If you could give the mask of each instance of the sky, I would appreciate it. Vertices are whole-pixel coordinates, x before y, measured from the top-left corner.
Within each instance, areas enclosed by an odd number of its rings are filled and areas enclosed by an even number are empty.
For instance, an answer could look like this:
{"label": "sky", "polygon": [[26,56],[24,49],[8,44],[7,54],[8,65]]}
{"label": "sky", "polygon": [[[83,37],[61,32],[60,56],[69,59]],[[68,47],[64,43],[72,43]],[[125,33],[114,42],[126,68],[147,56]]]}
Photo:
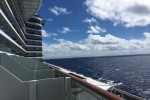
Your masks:
{"label": "sky", "polygon": [[43,47],[43,58],[47,59],[52,58],[68,58],[81,57],[104,56],[124,55],[143,54],[149,54],[150,52],[150,1],[148,0],[43,0],[40,8],[38,14],[45,20],[45,24],[42,29]]}

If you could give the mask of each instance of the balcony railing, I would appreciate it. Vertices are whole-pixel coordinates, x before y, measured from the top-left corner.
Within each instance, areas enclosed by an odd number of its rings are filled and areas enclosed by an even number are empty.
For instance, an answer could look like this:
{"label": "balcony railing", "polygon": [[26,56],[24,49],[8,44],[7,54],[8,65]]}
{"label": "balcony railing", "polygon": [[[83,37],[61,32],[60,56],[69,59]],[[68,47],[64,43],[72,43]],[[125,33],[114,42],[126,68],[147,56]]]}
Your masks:
{"label": "balcony railing", "polygon": [[42,57],[42,53],[28,53],[27,52],[26,57]]}
{"label": "balcony railing", "polygon": [[79,77],[78,77],[75,75],[69,74],[62,71],[58,68],[54,66],[49,65],[51,66],[48,67],[53,67],[51,68],[55,69],[55,77],[70,77],[71,79],[71,92],[70,90],[71,96],[71,100],[124,100],[124,99],[107,91],[106,91],[95,86],[94,85],[87,82],[83,79]]}
{"label": "balcony railing", "polygon": [[26,25],[26,27],[34,29],[41,30],[42,28],[42,26],[33,25],[29,23],[24,24]]}
{"label": "balcony railing", "polygon": [[36,30],[28,28],[26,30],[27,33],[32,34],[41,35],[41,31]]}
{"label": "balcony railing", "polygon": [[26,39],[37,40],[42,40],[42,37],[40,36],[34,36],[26,35]]}
{"label": "balcony railing", "polygon": [[42,42],[34,42],[26,41],[27,46],[28,45],[31,45],[42,46]]}
{"label": "balcony railing", "polygon": [[37,17],[37,19],[33,18],[31,18],[27,21],[35,23],[42,24],[42,22],[39,18],[39,21]]}
{"label": "balcony railing", "polygon": [[42,51],[42,47],[26,47],[26,50],[29,51]]}

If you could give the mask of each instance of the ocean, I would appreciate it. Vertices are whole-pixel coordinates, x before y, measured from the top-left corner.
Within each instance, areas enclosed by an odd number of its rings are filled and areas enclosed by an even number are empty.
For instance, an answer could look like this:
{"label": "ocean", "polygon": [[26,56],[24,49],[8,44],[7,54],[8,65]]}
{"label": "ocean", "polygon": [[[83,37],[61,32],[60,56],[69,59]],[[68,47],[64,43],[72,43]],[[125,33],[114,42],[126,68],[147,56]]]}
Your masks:
{"label": "ocean", "polygon": [[46,62],[60,66],[67,69],[84,75],[88,77],[92,77],[94,79],[108,83],[112,83],[116,85],[116,88],[118,88],[128,92],[142,97],[148,100],[149,98],[150,100],[150,55],[141,55],[139,56],[125,56],[107,57],[95,57],[79,58],[75,58],[57,59],[49,59],[45,60]]}

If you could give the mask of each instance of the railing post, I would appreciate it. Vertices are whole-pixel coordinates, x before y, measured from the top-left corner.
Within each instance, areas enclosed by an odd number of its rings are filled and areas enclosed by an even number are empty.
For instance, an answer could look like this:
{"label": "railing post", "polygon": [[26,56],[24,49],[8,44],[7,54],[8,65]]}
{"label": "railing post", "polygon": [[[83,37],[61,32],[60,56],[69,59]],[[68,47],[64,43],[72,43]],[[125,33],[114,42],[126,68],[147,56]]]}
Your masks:
{"label": "railing post", "polygon": [[34,70],[33,73],[33,80],[36,80],[37,78],[37,70]]}
{"label": "railing post", "polygon": [[55,69],[52,69],[52,78],[55,78]]}
{"label": "railing post", "polygon": [[66,100],[71,100],[71,78],[70,77],[66,77],[65,80],[65,90],[66,94],[65,92],[66,96]]}
{"label": "railing post", "polygon": [[34,81],[30,81],[28,84],[29,92],[29,100],[37,100],[36,96],[37,98],[36,89],[36,80],[32,80]]}

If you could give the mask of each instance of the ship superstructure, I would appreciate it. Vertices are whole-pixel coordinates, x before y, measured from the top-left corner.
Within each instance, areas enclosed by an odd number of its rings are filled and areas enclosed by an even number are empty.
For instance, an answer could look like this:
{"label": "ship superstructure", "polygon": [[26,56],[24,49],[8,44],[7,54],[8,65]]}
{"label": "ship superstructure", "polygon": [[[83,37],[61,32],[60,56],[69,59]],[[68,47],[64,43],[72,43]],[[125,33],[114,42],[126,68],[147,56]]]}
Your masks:
{"label": "ship superstructure", "polygon": [[19,55],[29,57],[42,57],[42,36],[41,32],[43,21],[37,14],[36,16],[36,14],[41,4],[41,0],[0,0],[0,50],[3,51],[16,54]]}

